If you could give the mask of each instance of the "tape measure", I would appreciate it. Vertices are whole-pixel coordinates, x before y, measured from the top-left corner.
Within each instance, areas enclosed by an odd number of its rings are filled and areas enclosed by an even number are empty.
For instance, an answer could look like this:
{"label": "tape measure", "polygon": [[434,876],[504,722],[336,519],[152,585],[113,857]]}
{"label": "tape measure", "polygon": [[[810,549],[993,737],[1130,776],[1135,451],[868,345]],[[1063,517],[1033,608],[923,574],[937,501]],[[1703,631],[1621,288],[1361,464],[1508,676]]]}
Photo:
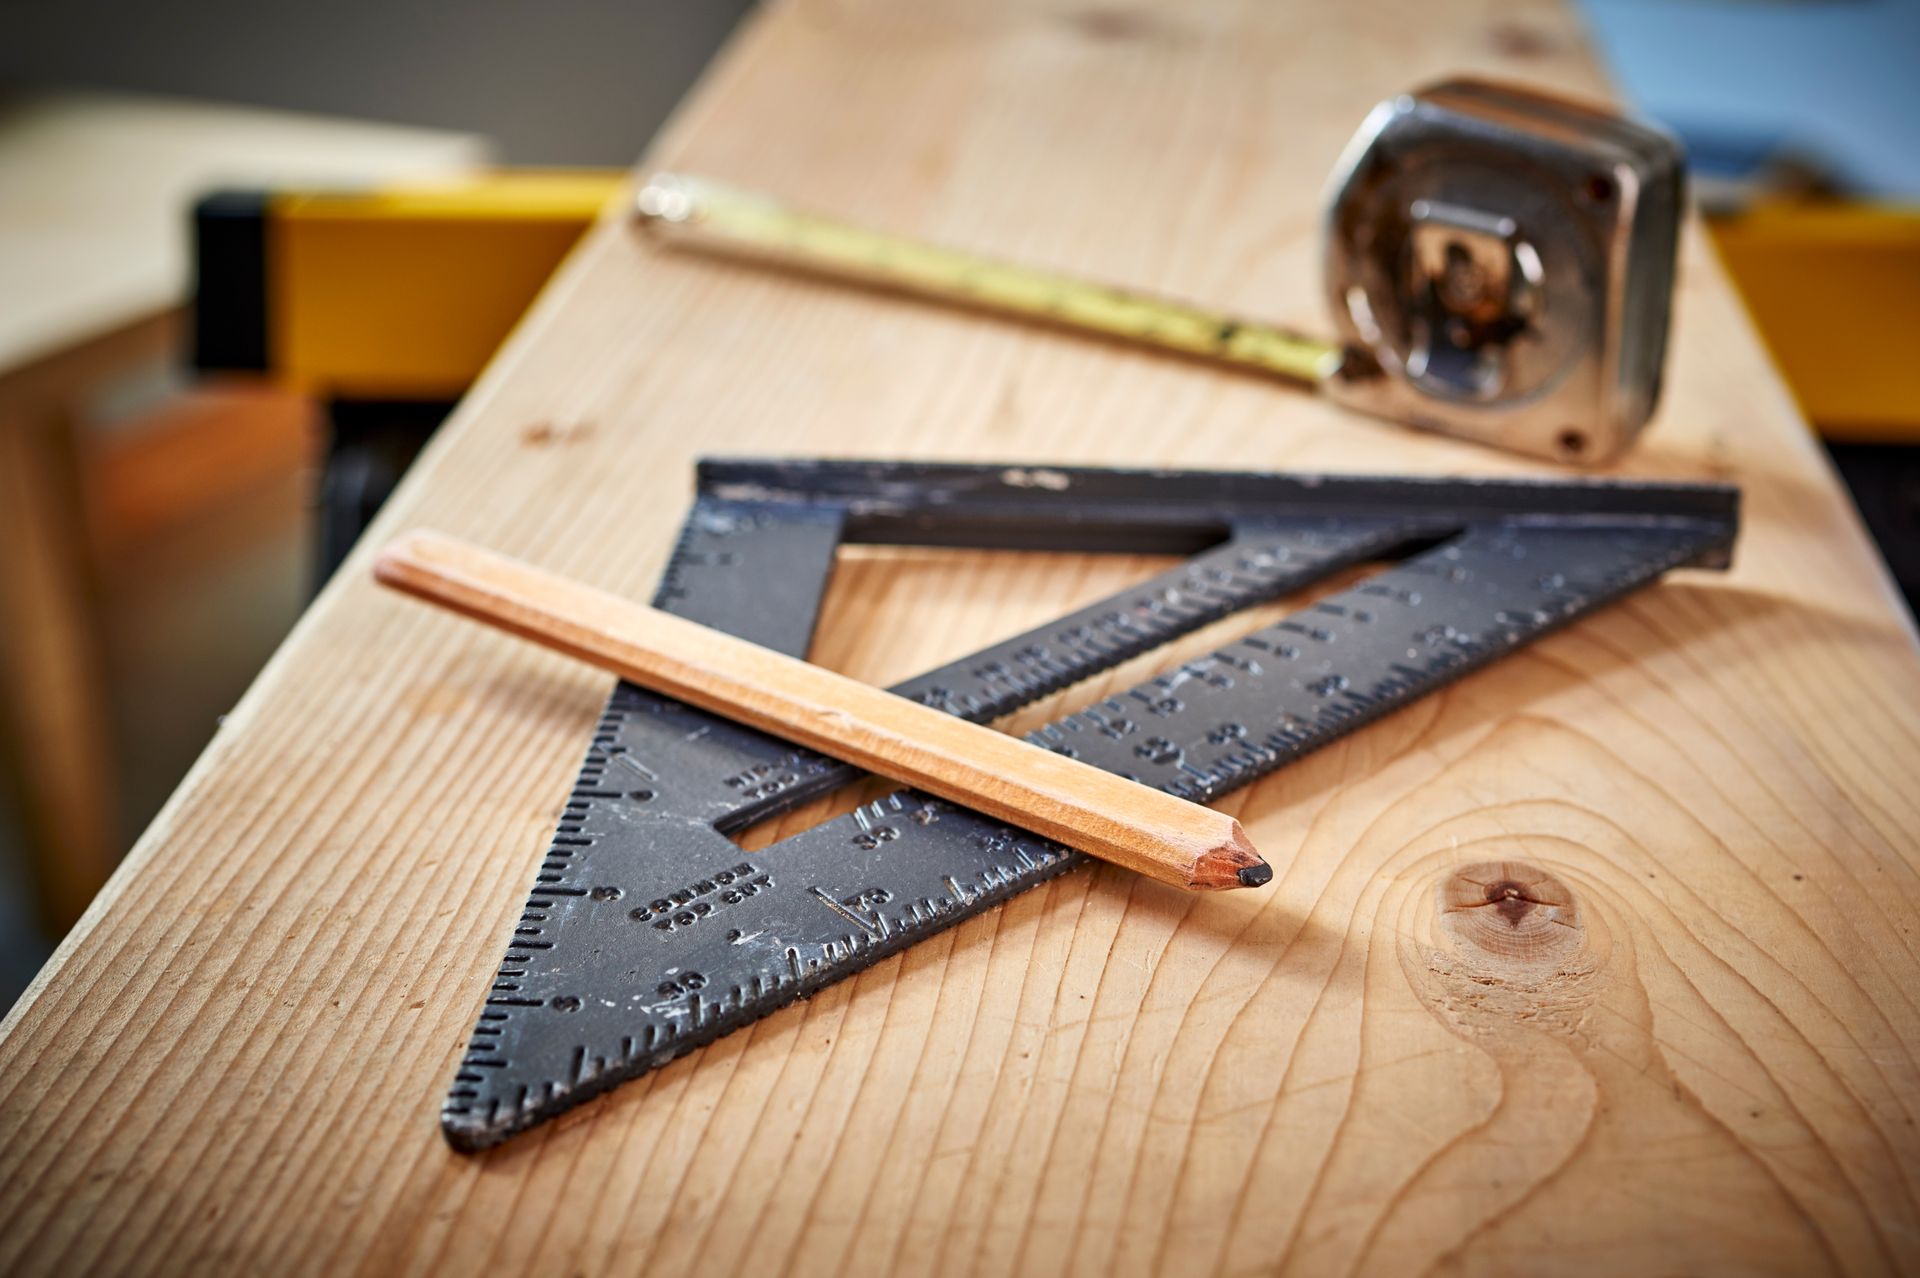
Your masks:
{"label": "tape measure", "polygon": [[841,278],[1081,330],[1252,369],[1313,386],[1334,374],[1343,359],[1338,345],[1261,323],[1059,273],[1048,272],[884,233],[789,208],[767,196],[684,175],[663,174],[654,177],[637,193],[637,209],[649,222],[664,229],[696,232],[709,243]]}
{"label": "tape measure", "polygon": [[658,174],[639,190],[635,207],[644,224],[679,243],[758,258],[828,276],[1137,343],[1310,386],[1370,414],[1554,460],[1589,464],[1615,456],[1633,440],[1655,408],[1664,356],[1684,171],[1678,145],[1665,133],[1611,112],[1505,86],[1458,79],[1386,101],[1371,113],[1338,165],[1327,217],[1326,289],[1341,341],[1323,340],[1249,318],[893,235],[791,208],[769,197],[686,175]]}

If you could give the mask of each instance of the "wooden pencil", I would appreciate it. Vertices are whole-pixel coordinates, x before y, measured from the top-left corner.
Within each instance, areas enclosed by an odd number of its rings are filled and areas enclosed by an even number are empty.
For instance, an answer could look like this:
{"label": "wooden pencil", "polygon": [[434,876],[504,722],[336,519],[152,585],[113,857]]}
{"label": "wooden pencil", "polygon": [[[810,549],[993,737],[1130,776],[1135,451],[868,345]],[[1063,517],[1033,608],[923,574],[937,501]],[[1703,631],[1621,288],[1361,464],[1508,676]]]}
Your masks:
{"label": "wooden pencil", "polygon": [[1264,885],[1272,875],[1234,818],[733,636],[541,570],[442,534],[420,531],[390,543],[376,562],[375,575],[382,583],[598,666],[638,684],[996,817],[1060,843],[1185,889],[1214,890]]}

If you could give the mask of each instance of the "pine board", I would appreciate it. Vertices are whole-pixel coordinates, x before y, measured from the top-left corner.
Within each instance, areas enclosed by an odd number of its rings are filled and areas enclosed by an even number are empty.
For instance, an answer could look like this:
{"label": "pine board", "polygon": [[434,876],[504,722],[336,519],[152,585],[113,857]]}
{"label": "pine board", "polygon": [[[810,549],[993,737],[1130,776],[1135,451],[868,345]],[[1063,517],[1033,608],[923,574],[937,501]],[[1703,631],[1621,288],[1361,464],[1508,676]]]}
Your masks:
{"label": "pine board", "polygon": [[[1920,669],[1911,622],[1699,236],[1689,232],[1667,406],[1621,473],[1740,481],[1748,516],[1735,572],[1677,577],[1233,797],[1228,806],[1277,865],[1273,889],[1194,898],[1108,868],[1067,876],[478,1159],[441,1142],[436,1110],[607,686],[602,676],[373,588],[364,545],[226,723],[206,755],[0,1032],[0,1266],[24,1272],[882,1272],[1896,1272],[1918,1268]],[[749,21],[650,157],[897,229],[1316,324],[1316,200],[1338,149],[1373,100],[1437,74],[1468,69],[1604,93],[1571,14],[1541,0],[1281,6],[1211,0],[1130,10],[970,0],[784,0]],[[429,524],[640,599],[651,591],[702,451],[1412,472],[1524,473],[1520,460],[1358,419],[1256,380],[936,308],[653,251],[617,218],[585,240],[368,539]],[[814,659],[876,683],[900,677],[1145,575],[1145,559],[863,553],[837,577]]]}

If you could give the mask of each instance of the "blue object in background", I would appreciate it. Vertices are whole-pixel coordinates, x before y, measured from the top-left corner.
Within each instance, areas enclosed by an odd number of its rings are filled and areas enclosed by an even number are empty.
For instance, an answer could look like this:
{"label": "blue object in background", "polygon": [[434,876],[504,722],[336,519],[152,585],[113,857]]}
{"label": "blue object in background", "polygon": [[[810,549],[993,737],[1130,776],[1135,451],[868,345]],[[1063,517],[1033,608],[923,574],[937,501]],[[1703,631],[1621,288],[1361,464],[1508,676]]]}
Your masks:
{"label": "blue object in background", "polygon": [[1850,194],[1891,201],[1920,199],[1920,0],[1579,0],[1589,28],[1615,79],[1637,110],[1666,124],[1683,137],[1694,169],[1704,176],[1742,177],[1782,152],[1813,162]]}

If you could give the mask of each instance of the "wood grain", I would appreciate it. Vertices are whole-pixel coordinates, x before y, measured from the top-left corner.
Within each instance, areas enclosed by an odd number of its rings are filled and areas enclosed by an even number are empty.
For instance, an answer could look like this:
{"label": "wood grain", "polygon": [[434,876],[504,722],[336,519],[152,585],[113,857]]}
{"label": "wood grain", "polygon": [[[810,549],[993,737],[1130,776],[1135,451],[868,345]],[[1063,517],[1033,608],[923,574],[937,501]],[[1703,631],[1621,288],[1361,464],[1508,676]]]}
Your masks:
{"label": "wood grain", "polygon": [[[1747,523],[1731,575],[1679,575],[1236,794],[1231,809],[1277,866],[1272,890],[1193,897],[1110,869],[1065,876],[478,1159],[445,1148],[436,1111],[606,690],[604,677],[374,590],[365,549],[327,591],[0,1033],[0,1264],[19,1271],[570,1272],[1804,1272],[1899,1273],[1920,1267],[1920,857],[1920,659],[1885,574],[1697,235],[1688,234],[1666,407],[1621,472],[1741,482]],[[787,0],[759,12],[660,140],[648,164],[714,174],[862,221],[1315,327],[1317,196],[1341,144],[1374,99],[1443,73],[1513,74],[1572,93],[1602,91],[1571,14],[1542,0],[1273,5],[1211,0],[1128,9],[987,0]],[[1385,471],[1524,473],[1525,462],[1354,417],[1248,377],[650,248],[635,227],[608,223],[588,238],[399,494],[372,539],[426,523],[645,599],[688,499],[694,454],[755,452]],[[1146,574],[1139,559],[892,552],[848,558],[811,657],[874,684],[902,678]]]}
{"label": "wood grain", "polygon": [[379,582],[580,660],[647,688],[976,810],[1164,883],[1191,890],[1224,890],[1265,885],[1272,875],[1232,817],[828,670],[660,610],[609,594],[442,534],[417,529],[388,544],[373,565]]}

